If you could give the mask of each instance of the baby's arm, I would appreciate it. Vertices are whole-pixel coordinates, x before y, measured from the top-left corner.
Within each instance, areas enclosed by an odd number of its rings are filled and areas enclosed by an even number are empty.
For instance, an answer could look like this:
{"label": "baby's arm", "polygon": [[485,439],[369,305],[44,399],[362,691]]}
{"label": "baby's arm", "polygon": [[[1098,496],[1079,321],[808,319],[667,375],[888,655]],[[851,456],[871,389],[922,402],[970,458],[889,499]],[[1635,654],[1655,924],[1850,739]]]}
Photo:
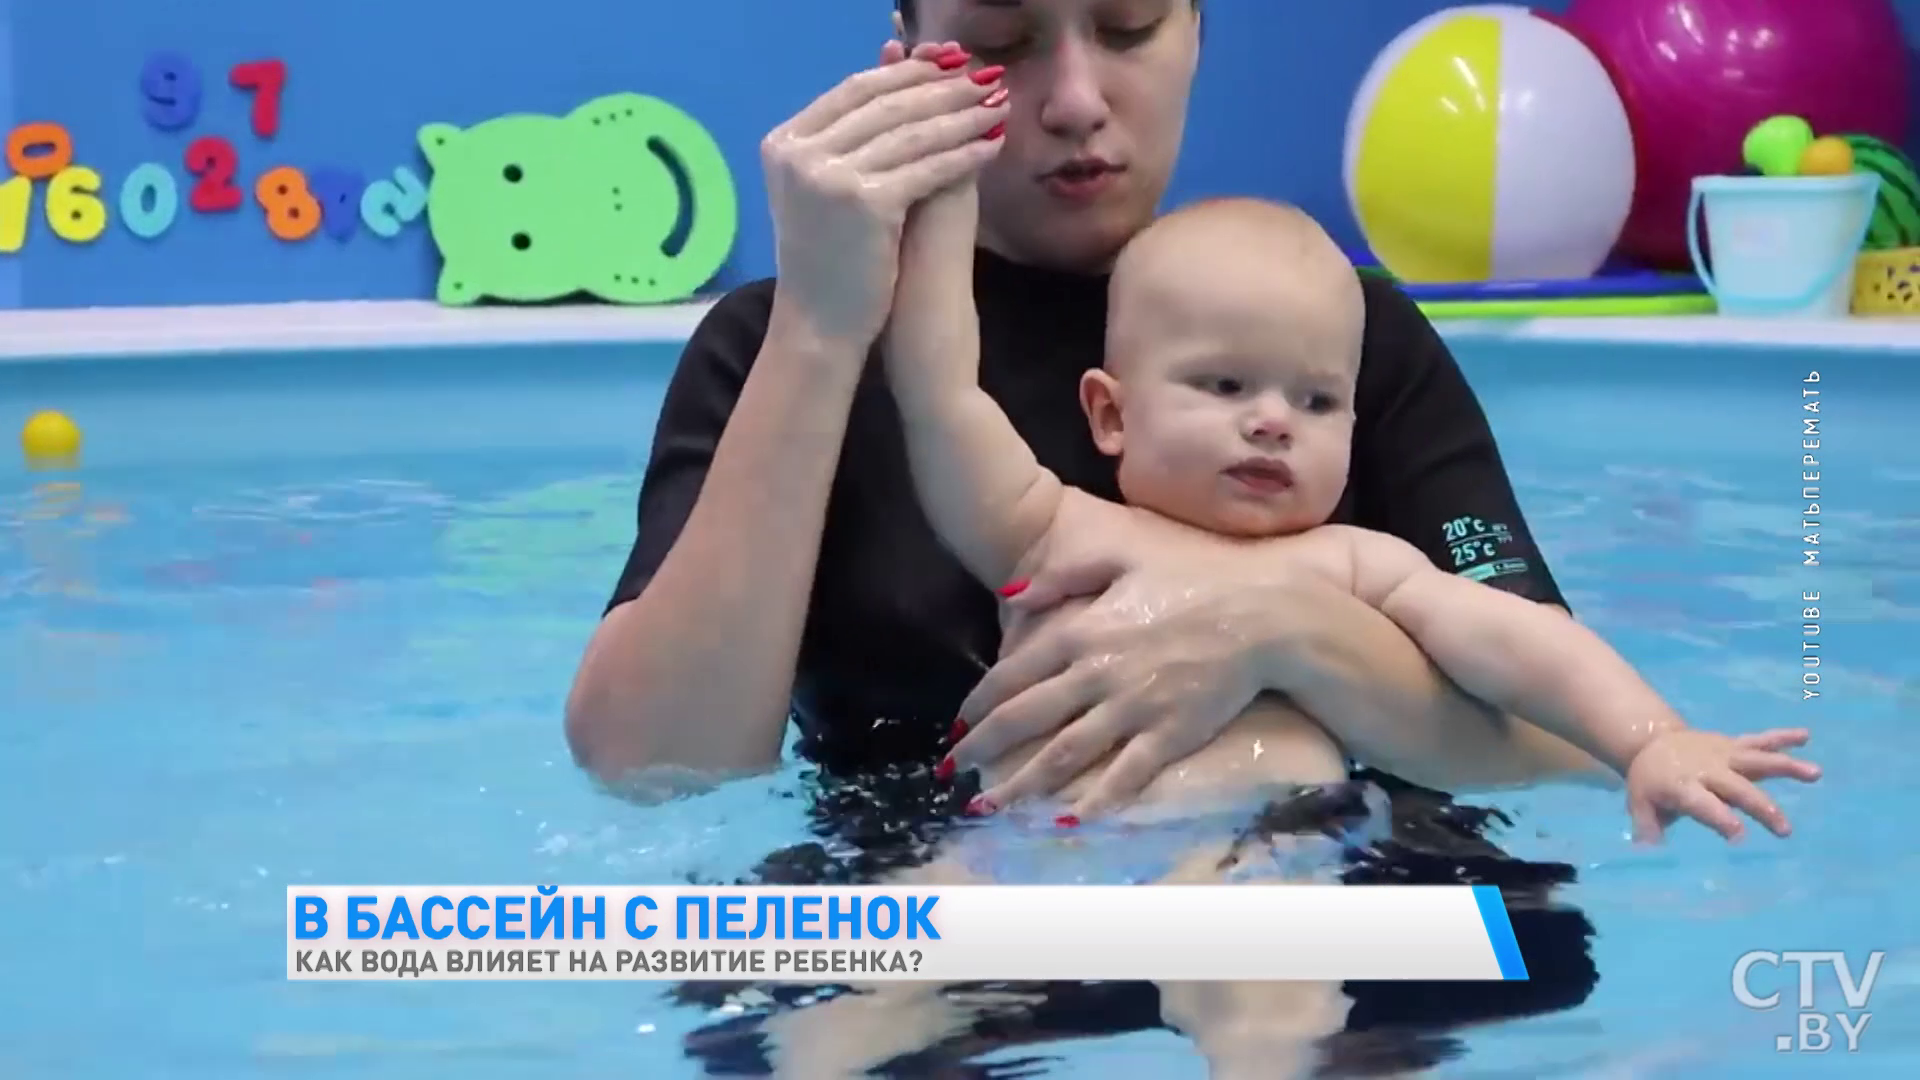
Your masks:
{"label": "baby's arm", "polygon": [[935,532],[977,579],[994,588],[1006,583],[1047,532],[1061,503],[1062,485],[1038,460],[997,404],[978,385],[980,339],[972,288],[977,196],[972,184],[935,195],[915,208],[904,234],[892,316],[882,345],[888,379],[902,418],[908,457],[919,500]]}
{"label": "baby's arm", "polygon": [[1685,723],[1618,653],[1592,632],[1559,610],[1440,570],[1413,546],[1383,534],[1354,531],[1356,593],[1401,626],[1444,672],[1470,694],[1506,712],[1521,716],[1571,743],[1624,776],[1638,752],[1661,734],[1687,729]]}

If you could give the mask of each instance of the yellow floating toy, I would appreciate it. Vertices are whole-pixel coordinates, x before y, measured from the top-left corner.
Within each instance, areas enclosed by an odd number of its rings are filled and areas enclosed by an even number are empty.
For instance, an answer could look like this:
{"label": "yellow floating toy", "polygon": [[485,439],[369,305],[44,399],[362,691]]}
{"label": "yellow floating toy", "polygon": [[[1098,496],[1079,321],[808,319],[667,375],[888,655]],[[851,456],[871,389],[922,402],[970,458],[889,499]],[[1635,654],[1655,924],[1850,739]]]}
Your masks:
{"label": "yellow floating toy", "polygon": [[21,432],[20,443],[28,465],[34,468],[48,468],[70,466],[77,463],[82,445],[82,433],[77,424],[68,416],[58,411],[48,410],[36,413],[28,419]]}

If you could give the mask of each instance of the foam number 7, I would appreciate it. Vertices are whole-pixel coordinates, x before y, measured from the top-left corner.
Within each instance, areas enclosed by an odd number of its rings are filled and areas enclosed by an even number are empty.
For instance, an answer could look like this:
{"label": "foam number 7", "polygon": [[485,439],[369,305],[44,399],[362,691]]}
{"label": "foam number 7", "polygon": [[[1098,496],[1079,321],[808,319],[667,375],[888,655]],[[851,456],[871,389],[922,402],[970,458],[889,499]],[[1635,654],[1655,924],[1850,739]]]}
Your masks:
{"label": "foam number 7", "polygon": [[229,82],[238,90],[252,93],[251,124],[254,134],[261,139],[271,139],[276,135],[279,127],[281,101],[286,79],[286,68],[283,61],[275,58],[239,64],[230,70]]}
{"label": "foam number 7", "polygon": [[426,209],[428,192],[426,186],[411,169],[403,166],[396,169],[391,180],[377,180],[367,186],[361,197],[360,208],[362,220],[371,233],[384,238],[397,237],[405,224],[414,220]]}

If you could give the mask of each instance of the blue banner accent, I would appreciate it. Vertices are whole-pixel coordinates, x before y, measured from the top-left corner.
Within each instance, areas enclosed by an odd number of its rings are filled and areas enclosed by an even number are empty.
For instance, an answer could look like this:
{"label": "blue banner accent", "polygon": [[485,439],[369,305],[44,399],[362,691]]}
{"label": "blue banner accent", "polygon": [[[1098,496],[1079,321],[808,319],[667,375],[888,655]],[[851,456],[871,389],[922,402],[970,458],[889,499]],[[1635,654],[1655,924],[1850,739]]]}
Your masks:
{"label": "blue banner accent", "polygon": [[1473,891],[1486,933],[1498,964],[1502,980],[1527,981],[1529,976],[1509,919],[1508,913],[1498,887],[1489,885],[1474,885]]}

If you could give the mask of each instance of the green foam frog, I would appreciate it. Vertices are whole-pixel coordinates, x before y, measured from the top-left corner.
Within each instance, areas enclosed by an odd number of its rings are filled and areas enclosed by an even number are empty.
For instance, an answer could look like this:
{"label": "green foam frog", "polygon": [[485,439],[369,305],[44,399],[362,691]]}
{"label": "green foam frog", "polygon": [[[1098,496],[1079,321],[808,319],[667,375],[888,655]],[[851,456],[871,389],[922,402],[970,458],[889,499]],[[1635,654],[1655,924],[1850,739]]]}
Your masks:
{"label": "green foam frog", "polygon": [[[426,204],[431,233],[444,261],[435,294],[443,305],[471,305],[485,299],[512,302],[544,302],[584,292],[607,301],[632,305],[684,300],[716,274],[731,250],[738,226],[737,198],[729,167],[713,138],[685,112],[658,99],[631,92],[595,98],[564,116],[509,114],[462,129],[447,123],[428,124],[419,131],[418,141],[433,171]],[[667,253],[684,208],[692,222],[677,252]],[[684,207],[675,166],[692,198]]]}

